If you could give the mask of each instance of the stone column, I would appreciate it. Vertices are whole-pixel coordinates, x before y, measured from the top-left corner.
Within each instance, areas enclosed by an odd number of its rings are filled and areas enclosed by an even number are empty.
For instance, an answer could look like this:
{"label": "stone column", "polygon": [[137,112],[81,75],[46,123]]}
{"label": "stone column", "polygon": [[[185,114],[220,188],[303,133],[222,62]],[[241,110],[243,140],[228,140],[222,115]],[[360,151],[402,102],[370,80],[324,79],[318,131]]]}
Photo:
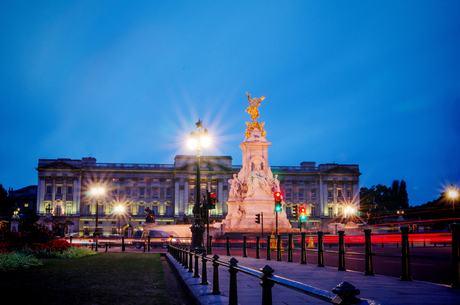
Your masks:
{"label": "stone column", "polygon": [[189,214],[188,209],[188,205],[189,191],[189,184],[188,179],[185,179],[184,184],[184,192],[182,210],[184,213],[188,215]]}
{"label": "stone column", "polygon": [[333,216],[338,214],[337,205],[337,181],[334,180],[333,183],[333,201],[334,207],[333,212]]}
{"label": "stone column", "polygon": [[360,198],[359,195],[359,180],[353,180],[352,183],[351,188],[352,186],[352,191],[354,202],[355,204],[356,202],[356,208],[359,209]]}
{"label": "stone column", "polygon": [[224,200],[223,187],[223,179],[218,179],[218,204],[216,212],[216,215],[222,215],[223,211],[223,205],[225,204]]}
{"label": "stone column", "polygon": [[181,180],[183,179],[176,177],[178,178],[174,178],[175,197],[174,200],[173,205],[174,203],[174,215],[177,216],[179,215],[180,211],[181,201],[180,190]]}
{"label": "stone column", "polygon": [[45,177],[40,173],[39,172],[38,178],[37,197],[37,206],[36,204],[37,214],[39,214],[44,215],[45,213],[44,201],[44,197],[46,192],[45,187]]}
{"label": "stone column", "polygon": [[54,207],[55,209],[54,203],[55,205],[56,186],[55,184],[56,178],[54,175],[52,178],[52,184],[51,201],[51,207],[53,210],[53,216],[54,214]]}
{"label": "stone column", "polygon": [[67,209],[67,177],[65,176],[63,176],[62,195],[62,200],[63,204],[61,211],[62,214],[66,215]]}

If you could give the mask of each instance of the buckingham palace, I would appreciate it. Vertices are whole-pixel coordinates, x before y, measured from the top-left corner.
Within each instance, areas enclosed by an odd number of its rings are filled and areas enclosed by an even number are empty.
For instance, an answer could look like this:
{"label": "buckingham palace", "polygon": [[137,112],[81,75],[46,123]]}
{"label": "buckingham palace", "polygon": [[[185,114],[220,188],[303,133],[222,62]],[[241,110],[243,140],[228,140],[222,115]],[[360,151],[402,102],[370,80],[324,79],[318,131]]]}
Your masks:
{"label": "buckingham palace", "polygon": [[[211,214],[214,221],[219,221],[226,216],[230,187],[228,180],[241,169],[241,165],[232,165],[232,156],[201,156],[201,165],[200,190],[196,190],[196,177],[197,163],[196,156],[177,155],[172,164],[99,163],[93,156],[80,159],[39,159],[38,166],[37,212],[42,222],[46,219],[55,223],[72,224],[73,231],[83,235],[93,231],[97,220],[99,229],[103,235],[108,236],[117,233],[121,222],[123,234],[141,227],[148,210],[153,211],[158,225],[185,223],[193,215],[192,211],[197,191],[204,196],[207,190],[216,194],[218,203]],[[294,205],[306,207],[310,226],[314,228],[343,215],[345,206],[350,205],[359,206],[359,166],[333,163],[321,164],[317,166],[315,162],[303,162],[298,166],[271,166],[272,174],[277,174],[284,199],[284,210],[292,221],[292,209]],[[95,195],[91,190],[96,187],[103,189],[101,193]],[[117,212],[116,206],[123,205],[123,212]]]}

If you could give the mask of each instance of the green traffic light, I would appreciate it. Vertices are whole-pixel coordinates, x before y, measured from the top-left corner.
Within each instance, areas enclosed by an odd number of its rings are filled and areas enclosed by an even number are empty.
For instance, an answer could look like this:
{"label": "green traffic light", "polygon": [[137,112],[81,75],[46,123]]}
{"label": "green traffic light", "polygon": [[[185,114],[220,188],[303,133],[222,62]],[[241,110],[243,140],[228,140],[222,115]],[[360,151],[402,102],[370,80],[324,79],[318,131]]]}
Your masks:
{"label": "green traffic light", "polygon": [[275,211],[278,212],[280,212],[282,210],[281,205],[280,203],[276,203],[275,207]]}
{"label": "green traffic light", "polygon": [[300,218],[300,220],[305,220],[308,218],[304,215],[301,215]]}

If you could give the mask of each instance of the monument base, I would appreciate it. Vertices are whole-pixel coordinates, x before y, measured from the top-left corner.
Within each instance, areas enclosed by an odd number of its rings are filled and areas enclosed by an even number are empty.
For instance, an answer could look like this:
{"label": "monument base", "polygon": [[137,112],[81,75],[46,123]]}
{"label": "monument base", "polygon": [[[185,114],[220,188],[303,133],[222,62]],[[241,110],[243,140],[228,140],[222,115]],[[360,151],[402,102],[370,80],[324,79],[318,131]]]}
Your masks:
{"label": "monument base", "polygon": [[284,210],[280,212],[276,213],[274,209],[275,205],[273,200],[247,199],[242,200],[231,200],[227,202],[228,208],[228,213],[223,222],[226,232],[261,232],[261,224],[255,223],[256,214],[260,214],[261,222],[263,221],[263,225],[264,231],[269,232],[276,230],[276,216],[278,216],[278,230],[281,232],[290,232],[292,228],[290,223]]}

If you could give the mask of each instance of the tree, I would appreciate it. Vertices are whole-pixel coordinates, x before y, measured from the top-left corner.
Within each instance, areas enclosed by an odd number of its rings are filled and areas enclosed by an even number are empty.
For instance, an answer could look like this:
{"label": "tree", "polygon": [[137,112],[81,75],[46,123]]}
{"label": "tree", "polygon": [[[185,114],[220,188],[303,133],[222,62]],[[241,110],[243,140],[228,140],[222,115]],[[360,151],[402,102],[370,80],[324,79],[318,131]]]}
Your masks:
{"label": "tree", "polygon": [[14,204],[12,198],[8,197],[8,192],[4,189],[2,184],[0,184],[0,213],[3,217],[3,218],[11,216],[13,212]]}

